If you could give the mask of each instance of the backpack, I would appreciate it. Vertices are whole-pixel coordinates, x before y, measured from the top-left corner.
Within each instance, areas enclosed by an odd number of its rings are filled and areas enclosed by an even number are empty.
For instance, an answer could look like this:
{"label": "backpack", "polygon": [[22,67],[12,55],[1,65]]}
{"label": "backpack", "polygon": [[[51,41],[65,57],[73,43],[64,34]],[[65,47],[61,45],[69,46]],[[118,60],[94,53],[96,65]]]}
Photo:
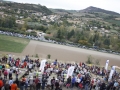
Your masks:
{"label": "backpack", "polygon": [[4,75],[7,75],[8,74],[6,70],[4,73]]}

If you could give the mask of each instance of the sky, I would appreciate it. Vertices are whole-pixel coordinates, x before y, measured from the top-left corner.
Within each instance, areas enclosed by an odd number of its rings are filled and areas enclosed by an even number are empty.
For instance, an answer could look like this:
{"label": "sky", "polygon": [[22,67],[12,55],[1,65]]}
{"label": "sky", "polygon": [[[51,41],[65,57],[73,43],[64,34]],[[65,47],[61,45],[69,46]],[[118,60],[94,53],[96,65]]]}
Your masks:
{"label": "sky", "polygon": [[45,6],[49,8],[61,9],[72,10],[79,10],[84,9],[90,6],[93,6],[108,10],[113,11],[120,13],[120,7],[119,3],[120,5],[120,0],[10,0],[8,1],[13,1],[23,3],[27,3],[40,4]]}

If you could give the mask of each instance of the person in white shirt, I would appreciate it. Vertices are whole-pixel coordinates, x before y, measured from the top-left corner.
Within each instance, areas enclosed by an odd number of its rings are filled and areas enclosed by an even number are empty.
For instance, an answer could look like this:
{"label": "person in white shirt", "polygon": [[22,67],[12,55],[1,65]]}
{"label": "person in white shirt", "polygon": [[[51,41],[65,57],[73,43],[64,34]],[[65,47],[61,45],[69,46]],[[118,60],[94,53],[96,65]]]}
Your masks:
{"label": "person in white shirt", "polygon": [[10,78],[9,83],[10,87],[13,83],[13,82],[12,78]]}
{"label": "person in white shirt", "polygon": [[33,64],[31,62],[29,65],[29,69],[30,73],[33,66]]}
{"label": "person in white shirt", "polygon": [[33,85],[33,77],[31,76],[29,80],[30,90],[34,90]]}
{"label": "person in white shirt", "polygon": [[76,83],[76,87],[78,87],[80,82],[80,80],[77,76]]}
{"label": "person in white shirt", "polygon": [[12,78],[12,74],[13,72],[11,68],[8,73],[9,73],[9,79]]}

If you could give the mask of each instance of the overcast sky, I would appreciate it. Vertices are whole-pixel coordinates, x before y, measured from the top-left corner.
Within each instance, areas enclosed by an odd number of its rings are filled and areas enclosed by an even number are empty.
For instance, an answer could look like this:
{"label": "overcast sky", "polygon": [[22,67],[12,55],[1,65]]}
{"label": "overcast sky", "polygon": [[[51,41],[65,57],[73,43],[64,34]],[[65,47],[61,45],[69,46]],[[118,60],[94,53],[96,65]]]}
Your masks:
{"label": "overcast sky", "polygon": [[49,8],[57,8],[61,9],[76,10],[80,10],[90,6],[93,6],[101,8],[108,10],[114,11],[120,13],[120,7],[119,3],[120,5],[120,0],[10,0],[12,1],[24,3],[29,3],[40,4],[45,6]]}

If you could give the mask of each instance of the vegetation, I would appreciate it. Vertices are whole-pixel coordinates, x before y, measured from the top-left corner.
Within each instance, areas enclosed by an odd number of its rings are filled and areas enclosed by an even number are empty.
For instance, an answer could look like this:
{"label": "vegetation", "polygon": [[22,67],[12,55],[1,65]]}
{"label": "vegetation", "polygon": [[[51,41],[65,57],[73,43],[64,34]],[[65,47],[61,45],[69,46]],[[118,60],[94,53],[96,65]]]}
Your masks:
{"label": "vegetation", "polygon": [[[52,12],[46,7],[38,4],[38,5],[33,4],[29,4],[15,3],[10,3],[4,2],[0,4],[0,5],[4,5],[7,9],[8,8],[12,6],[12,8],[15,10],[11,12],[11,13],[15,13],[14,11],[18,11],[16,10],[20,9],[22,11],[19,13],[23,14],[25,12],[23,10],[26,9],[24,10],[28,10],[40,12],[47,14],[51,14]],[[25,13],[25,14],[26,14],[27,13]]]}
{"label": "vegetation", "polygon": [[100,65],[100,61],[102,60],[98,59],[95,61],[96,66],[97,65]]}
{"label": "vegetation", "polygon": [[88,56],[88,58],[86,62],[88,64],[93,64],[93,58],[90,54],[90,56]]}
{"label": "vegetation", "polygon": [[50,53],[49,55],[48,53],[47,58],[50,59],[51,57]]}
{"label": "vegetation", "polygon": [[35,57],[38,58],[39,58],[38,54],[36,54]]}
{"label": "vegetation", "polygon": [[[81,12],[79,12],[75,10],[70,10],[55,9],[51,9],[54,13],[51,12],[47,7],[39,5],[34,4],[30,4],[14,3],[2,2],[4,3],[0,3],[1,8],[0,21],[0,30],[3,31],[9,32],[18,33],[26,35],[37,36],[36,30],[37,32],[41,31],[48,34],[48,35],[44,37],[49,40],[50,39],[60,42],[67,42],[74,43],[79,45],[86,46],[91,48],[95,47],[100,48],[103,50],[105,49],[112,50],[120,52],[120,23],[119,25],[120,19],[120,15],[117,13],[109,11],[94,7],[89,7]],[[16,23],[17,20],[19,20],[24,23]],[[34,30],[31,32],[27,32],[28,29]],[[92,10],[93,12],[90,11]]]}
{"label": "vegetation", "polygon": [[12,52],[21,53],[26,46],[29,42],[29,40],[15,37],[8,36],[2,35],[0,35],[0,51]]}
{"label": "vegetation", "polygon": [[100,12],[112,15],[118,15],[120,14],[112,11],[110,11],[99,8],[91,6],[83,10],[85,12]]}

